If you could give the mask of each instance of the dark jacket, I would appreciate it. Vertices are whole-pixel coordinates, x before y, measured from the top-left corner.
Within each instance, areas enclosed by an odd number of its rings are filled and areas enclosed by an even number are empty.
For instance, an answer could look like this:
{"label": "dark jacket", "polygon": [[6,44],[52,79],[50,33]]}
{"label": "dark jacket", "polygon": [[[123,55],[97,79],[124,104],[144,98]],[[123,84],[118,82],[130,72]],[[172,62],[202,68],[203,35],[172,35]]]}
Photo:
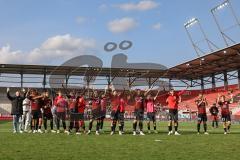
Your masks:
{"label": "dark jacket", "polygon": [[23,100],[25,99],[26,95],[25,93],[24,96],[17,96],[19,97],[15,96],[11,96],[9,92],[7,92],[7,98],[11,101],[12,105],[11,111],[11,115],[22,115],[23,113]]}
{"label": "dark jacket", "polygon": [[219,111],[217,107],[216,106],[212,106],[209,110],[211,114],[211,115],[216,116],[218,115]]}

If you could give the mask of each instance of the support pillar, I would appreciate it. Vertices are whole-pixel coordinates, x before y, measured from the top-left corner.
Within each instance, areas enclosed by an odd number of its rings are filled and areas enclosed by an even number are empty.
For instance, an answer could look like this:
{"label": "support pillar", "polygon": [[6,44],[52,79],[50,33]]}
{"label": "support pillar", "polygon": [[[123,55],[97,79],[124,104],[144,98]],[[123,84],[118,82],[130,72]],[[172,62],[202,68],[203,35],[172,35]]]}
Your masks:
{"label": "support pillar", "polygon": [[201,90],[204,91],[204,79],[205,78],[201,77]]}
{"label": "support pillar", "polygon": [[170,91],[171,88],[172,90],[171,86],[172,88],[171,83],[171,79],[169,79],[169,86],[168,86]]}
{"label": "support pillar", "polygon": [[227,72],[224,72],[224,89],[227,90],[228,90],[228,83]]}
{"label": "support pillar", "polygon": [[66,88],[68,88],[68,84],[69,76],[68,75],[64,76],[66,77],[65,81],[66,85],[65,84]]}
{"label": "support pillar", "polygon": [[151,86],[151,78],[149,78],[148,81],[148,87],[150,90]]}
{"label": "support pillar", "polygon": [[238,71],[238,89],[240,89],[240,68]]}
{"label": "support pillar", "polygon": [[21,71],[20,76],[21,80],[20,85],[21,83],[21,88],[23,88],[23,73]]}
{"label": "support pillar", "polygon": [[45,90],[46,86],[46,68],[44,71],[43,83],[43,87]]}
{"label": "support pillar", "polygon": [[88,92],[87,90],[88,94],[88,99],[90,96],[90,87],[89,89],[90,85],[90,77],[88,75],[87,78],[86,77]]}
{"label": "support pillar", "polygon": [[212,90],[215,90],[216,86],[215,76],[216,75],[212,74]]}

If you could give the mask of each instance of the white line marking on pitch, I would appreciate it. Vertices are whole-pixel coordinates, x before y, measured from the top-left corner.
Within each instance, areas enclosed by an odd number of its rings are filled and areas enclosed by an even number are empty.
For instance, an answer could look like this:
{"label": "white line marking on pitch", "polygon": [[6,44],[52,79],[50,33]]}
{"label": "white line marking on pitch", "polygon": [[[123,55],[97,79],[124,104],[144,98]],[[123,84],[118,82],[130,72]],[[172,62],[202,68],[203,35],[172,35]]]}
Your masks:
{"label": "white line marking on pitch", "polygon": [[157,140],[156,138],[155,142],[162,142],[162,140]]}

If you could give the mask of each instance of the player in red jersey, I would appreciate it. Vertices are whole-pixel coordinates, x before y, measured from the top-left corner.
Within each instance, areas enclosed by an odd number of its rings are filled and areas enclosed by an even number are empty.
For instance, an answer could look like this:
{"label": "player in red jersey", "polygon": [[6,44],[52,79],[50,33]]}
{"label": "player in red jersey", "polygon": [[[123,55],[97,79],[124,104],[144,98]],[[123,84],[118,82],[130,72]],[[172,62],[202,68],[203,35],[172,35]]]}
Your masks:
{"label": "player in red jersey", "polygon": [[148,120],[147,125],[148,129],[148,133],[151,133],[150,124],[151,120],[153,122],[154,132],[157,133],[158,133],[156,127],[156,113],[155,102],[157,97],[160,92],[160,90],[159,89],[157,93],[154,98],[151,94],[148,94],[145,100],[145,102],[147,113],[147,118]]}
{"label": "player in red jersey", "polygon": [[76,118],[77,114],[77,107],[76,109],[77,102],[75,92],[71,91],[73,92],[69,92],[71,93],[69,94],[65,91],[67,93],[68,103],[69,119],[70,120],[69,127],[69,132],[70,134],[74,126],[76,129],[76,134],[77,132],[79,127],[78,126],[78,119]]}
{"label": "player in red jersey", "polygon": [[207,134],[208,136],[207,127],[207,120],[206,107],[208,104],[207,100],[206,99],[201,92],[198,97],[195,101],[196,104],[198,109],[198,116],[197,131],[199,135],[200,133],[200,126],[203,121],[204,130],[204,134]]}
{"label": "player in red jersey", "polygon": [[119,112],[118,120],[119,126],[119,135],[122,135],[124,131],[124,119],[125,109],[127,104],[127,100],[125,96],[124,98],[124,95],[120,97]]}
{"label": "player in red jersey", "polygon": [[56,105],[56,109],[57,123],[57,133],[60,133],[60,121],[62,121],[63,129],[64,129],[64,133],[68,133],[68,131],[66,129],[66,121],[65,123],[66,118],[66,114],[68,106],[67,100],[66,100],[64,96],[63,97],[61,90],[60,92],[59,90],[58,95],[55,99],[54,102],[55,107]]}
{"label": "player in red jersey", "polygon": [[145,101],[145,97],[151,89],[145,90],[143,94],[140,89],[137,89],[135,93],[132,95],[132,99],[133,98],[135,102],[134,109],[134,114],[135,118],[134,116],[133,127],[133,135],[136,135],[137,125],[137,123],[140,131],[140,135],[146,135],[143,132],[143,125],[144,115]]}
{"label": "player in red jersey", "polygon": [[111,112],[111,120],[112,118],[111,127],[111,135],[113,135],[115,131],[116,126],[118,118],[119,110],[120,98],[120,94],[115,90],[113,90],[111,94],[110,92],[110,96]]}
{"label": "player in red jersey", "polygon": [[232,95],[229,99],[225,99],[227,98],[223,95],[219,95],[217,99],[217,103],[221,109],[222,120],[223,122],[224,134],[230,133],[231,121],[231,115],[229,107],[229,104],[233,103],[233,99]]}
{"label": "player in red jersey", "polygon": [[51,132],[54,133],[57,131],[53,130],[53,116],[51,111],[52,105],[52,101],[49,97],[49,95],[48,91],[47,91],[43,93],[43,121],[45,132],[46,134],[47,132],[47,121],[50,120],[50,124]]}
{"label": "player in red jersey", "polygon": [[40,131],[39,128],[39,120],[41,117],[41,100],[43,97],[41,94],[40,96],[36,90],[31,90],[30,93],[29,97],[28,97],[30,101],[31,107],[31,132],[35,133],[39,132],[42,133],[41,129]]}
{"label": "player in red jersey", "polygon": [[39,99],[40,111],[39,121],[38,130],[39,133],[43,133],[41,129],[42,129],[43,119],[43,114],[44,110],[43,112],[44,103],[43,99],[44,95],[44,93],[41,93],[42,98]]}
{"label": "player in red jersey", "polygon": [[96,135],[99,135],[100,121],[101,115],[100,117],[101,109],[101,97],[95,89],[93,92],[92,98],[91,96],[90,101],[89,105],[90,103],[92,110],[92,111],[89,123],[89,128],[87,134],[90,134],[91,132],[94,120],[98,121],[97,122],[96,127]]}
{"label": "player in red jersey", "polygon": [[106,91],[105,94],[102,94],[101,99],[101,110],[100,117],[101,115],[100,122],[100,132],[103,132],[103,128],[104,120],[106,115],[107,107],[108,98],[106,96]]}
{"label": "player in red jersey", "polygon": [[112,121],[111,126],[111,134],[112,136],[115,132],[116,127],[117,123],[118,121],[119,123],[119,135],[122,135],[124,126],[124,118],[125,106],[126,102],[123,96],[124,96],[125,89],[123,92],[119,92],[115,90],[114,89],[111,93],[110,91],[111,110],[111,117]]}
{"label": "player in red jersey", "polygon": [[84,117],[84,113],[86,106],[86,104],[84,96],[85,91],[84,89],[83,93],[79,93],[79,95],[77,97],[76,102],[76,106],[78,117],[77,116],[78,122],[77,126],[78,125],[79,126],[77,130],[77,133],[75,134],[80,134],[80,130],[78,129],[82,128],[84,133],[85,133],[85,126]]}
{"label": "player in red jersey", "polygon": [[178,105],[181,101],[181,96],[184,92],[184,90],[178,93],[175,93],[174,89],[171,89],[169,92],[169,94],[166,100],[167,105],[168,103],[169,113],[169,121],[168,128],[169,132],[168,135],[169,135],[173,134],[172,127],[174,123],[175,132],[175,135],[181,135],[178,132]]}
{"label": "player in red jersey", "polygon": [[77,105],[77,100],[78,96],[77,96],[75,91],[74,90],[69,93],[67,89],[64,85],[63,83],[62,86],[63,90],[66,95],[68,104],[68,113],[67,113],[69,117],[69,121],[68,134],[70,134],[71,133],[73,128],[77,129],[76,130],[76,134],[80,134],[79,129],[79,117]]}

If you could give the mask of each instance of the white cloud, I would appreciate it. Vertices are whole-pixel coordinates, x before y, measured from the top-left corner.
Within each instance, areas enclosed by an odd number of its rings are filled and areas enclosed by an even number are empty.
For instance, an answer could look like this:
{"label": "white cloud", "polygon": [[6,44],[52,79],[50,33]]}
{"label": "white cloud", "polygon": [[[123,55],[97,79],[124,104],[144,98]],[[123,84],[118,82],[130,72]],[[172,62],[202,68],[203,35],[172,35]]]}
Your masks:
{"label": "white cloud", "polygon": [[161,25],[159,21],[158,23],[155,24],[151,27],[156,30],[160,30],[161,29]]}
{"label": "white cloud", "polygon": [[126,32],[133,29],[137,26],[137,22],[132,18],[128,17],[123,17],[125,18],[117,19],[116,19],[108,23],[108,28],[111,32],[115,33],[119,33]]}
{"label": "white cloud", "polygon": [[61,62],[61,63],[75,56],[83,55],[84,54],[89,50],[93,49],[96,47],[95,40],[91,39],[84,39],[72,37],[71,35],[67,34],[65,35],[59,35],[52,37],[51,37],[44,42],[43,43],[40,47],[34,49],[29,52],[24,52],[20,50],[14,51],[11,49],[10,45],[7,45],[0,48],[0,63],[4,63],[31,64],[55,64]]}
{"label": "white cloud", "polygon": [[79,24],[82,24],[86,22],[86,18],[84,17],[79,16],[79,17],[76,18],[76,22]]}
{"label": "white cloud", "polygon": [[153,9],[158,7],[159,5],[160,4],[152,0],[141,0],[143,1],[139,1],[138,3],[125,3],[117,5],[115,6],[125,11],[144,11]]}
{"label": "white cloud", "polygon": [[7,45],[0,48],[0,63],[21,63],[21,60],[25,59],[24,58],[24,53],[23,55],[22,51],[19,50],[15,51],[11,51],[11,48],[9,44],[7,44]]}

